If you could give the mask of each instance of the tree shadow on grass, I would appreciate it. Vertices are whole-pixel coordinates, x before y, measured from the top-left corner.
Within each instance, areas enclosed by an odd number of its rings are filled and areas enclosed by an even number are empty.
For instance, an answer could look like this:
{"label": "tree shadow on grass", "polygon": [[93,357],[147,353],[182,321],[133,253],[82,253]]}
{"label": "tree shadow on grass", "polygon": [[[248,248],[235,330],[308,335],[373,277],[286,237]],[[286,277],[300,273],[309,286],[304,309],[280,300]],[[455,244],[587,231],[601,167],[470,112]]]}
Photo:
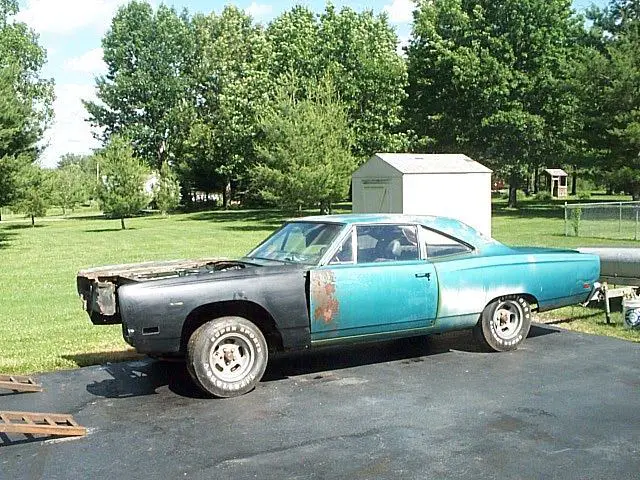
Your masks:
{"label": "tree shadow on grass", "polygon": [[254,210],[214,210],[189,214],[181,221],[188,221],[192,220],[201,221],[242,222],[249,222],[282,223],[285,219],[291,217],[286,213],[279,210],[269,209],[258,209]]}
{"label": "tree shadow on grass", "polygon": [[221,230],[235,232],[267,232],[269,233],[281,226],[281,223],[275,222],[273,223],[262,223],[258,225],[229,226],[222,227]]}
{"label": "tree shadow on grass", "polygon": [[114,227],[112,228],[91,229],[84,230],[85,233],[93,233],[114,232],[130,230],[132,231],[134,230],[138,230],[137,228],[133,228],[129,227],[123,230],[122,228],[118,227]]}
{"label": "tree shadow on grass", "polygon": [[[565,239],[572,238],[578,240],[582,239],[589,240],[594,240],[610,242],[620,242],[625,244],[620,246],[628,245],[631,242],[638,242],[638,246],[640,246],[640,240],[634,240],[631,235],[625,238],[610,236],[612,237],[608,237],[600,235],[596,236],[586,234],[582,234],[578,236],[571,234],[567,236],[563,233],[550,233],[545,235],[550,237],[565,238]],[[600,245],[579,245],[582,247],[588,247],[609,246],[617,246],[608,244]]]}
{"label": "tree shadow on grass", "polygon": [[47,226],[42,224],[36,223],[36,224],[32,226],[31,223],[25,224],[21,223],[19,224],[13,224],[4,226],[4,229],[9,231],[18,230],[23,230],[44,228]]}
{"label": "tree shadow on grass", "polygon": [[16,233],[12,232],[8,232],[3,230],[0,230],[0,249],[7,248],[11,245],[11,239],[16,236]]}
{"label": "tree shadow on grass", "polygon": [[[519,202],[515,208],[508,208],[506,202],[497,202],[492,204],[492,212],[493,216],[500,217],[539,218],[551,218],[564,219],[564,200],[560,201],[547,201],[525,200]],[[589,203],[588,201],[573,199],[566,200],[567,205],[571,205]],[[620,200],[599,200],[598,203],[618,203]]]}
{"label": "tree shadow on grass", "polygon": [[536,204],[531,204],[527,203],[515,208],[507,208],[506,206],[494,205],[492,211],[492,215],[495,217],[508,217],[531,218],[564,219],[564,212],[563,207],[559,205],[542,203]]}

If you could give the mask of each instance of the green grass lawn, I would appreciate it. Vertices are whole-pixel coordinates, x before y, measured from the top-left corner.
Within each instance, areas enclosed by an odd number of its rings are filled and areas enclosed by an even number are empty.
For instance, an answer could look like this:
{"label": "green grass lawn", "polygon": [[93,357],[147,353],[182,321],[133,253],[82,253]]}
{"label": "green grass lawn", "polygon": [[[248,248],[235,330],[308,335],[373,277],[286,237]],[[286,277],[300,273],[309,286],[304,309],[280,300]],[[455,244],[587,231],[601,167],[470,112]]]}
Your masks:
{"label": "green grass lawn", "polygon": [[[36,220],[36,227],[32,228],[29,221],[17,216],[4,214],[0,227],[0,257],[2,261],[0,272],[0,373],[28,373],[81,366],[130,357],[132,353],[122,339],[119,326],[94,327],[84,312],[76,292],[75,277],[77,271],[90,266],[164,259],[209,257],[213,256],[234,257],[244,254],[265,237],[287,217],[280,212],[269,210],[230,210],[174,215],[169,217],[149,216],[127,220],[127,230],[120,230],[119,221],[105,219],[93,211],[76,212],[75,216],[63,217],[59,211],[51,212],[52,216]],[[542,204],[524,201],[519,209],[507,210],[503,201],[495,201],[493,228],[495,238],[508,244],[570,247],[598,245],[619,245],[640,246],[640,242],[591,238],[565,237],[563,215],[560,203]],[[604,324],[604,313],[572,306],[541,317],[546,321],[557,322],[561,326],[640,341],[640,333]]]}

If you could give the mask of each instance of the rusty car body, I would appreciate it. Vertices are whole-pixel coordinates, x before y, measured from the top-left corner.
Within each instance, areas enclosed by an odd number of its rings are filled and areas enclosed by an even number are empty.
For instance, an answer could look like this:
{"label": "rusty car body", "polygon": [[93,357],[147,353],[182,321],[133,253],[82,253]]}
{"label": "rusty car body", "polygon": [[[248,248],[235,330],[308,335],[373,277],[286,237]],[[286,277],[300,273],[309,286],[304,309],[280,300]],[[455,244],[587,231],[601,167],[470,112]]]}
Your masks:
{"label": "rusty car body", "polygon": [[262,377],[270,352],[301,350],[320,345],[429,334],[472,328],[479,341],[493,351],[514,350],[528,335],[532,310],[542,311],[587,301],[599,276],[599,257],[570,250],[505,246],[457,220],[439,217],[372,214],[303,217],[286,223],[252,251],[238,260],[210,259],[101,267],[78,272],[77,287],[93,324],[121,323],[124,339],[139,352],[154,355],[183,355],[195,383],[212,395],[224,397],[235,396],[251,390]]}

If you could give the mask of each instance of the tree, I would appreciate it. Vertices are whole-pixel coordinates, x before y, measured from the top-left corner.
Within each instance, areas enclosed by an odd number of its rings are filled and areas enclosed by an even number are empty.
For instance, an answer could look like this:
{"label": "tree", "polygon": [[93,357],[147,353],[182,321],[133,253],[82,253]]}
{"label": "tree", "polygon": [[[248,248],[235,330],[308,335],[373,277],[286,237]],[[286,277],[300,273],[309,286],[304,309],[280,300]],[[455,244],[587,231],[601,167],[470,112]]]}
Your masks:
{"label": "tree", "polygon": [[587,11],[587,17],[592,23],[591,30],[596,40],[600,45],[615,41],[622,34],[627,34],[631,30],[635,30],[635,34],[640,33],[640,2],[637,0],[610,0],[608,5],[603,8],[592,5]]}
{"label": "tree", "polygon": [[397,151],[405,148],[399,133],[402,117],[402,105],[406,95],[407,72],[404,60],[397,53],[398,38],[384,15],[374,15],[372,11],[357,12],[347,6],[338,11],[329,4],[322,15],[317,16],[309,8],[298,6],[276,18],[267,28],[266,33],[271,52],[271,58],[268,66],[271,77],[280,85],[286,85],[292,76],[300,81],[300,96],[304,96],[307,82],[312,96],[314,86],[319,79],[328,76],[332,78],[337,92],[347,109],[347,115],[355,133],[353,152],[361,163],[377,151]]}
{"label": "tree", "polygon": [[40,79],[40,72],[46,60],[46,52],[37,44],[37,35],[26,27],[24,23],[16,22],[13,17],[18,11],[17,0],[0,0],[0,208],[17,200],[17,182],[26,167],[35,160],[38,152],[36,145],[52,115],[51,105],[53,97],[52,80]]}
{"label": "tree", "polygon": [[128,141],[119,136],[113,136],[104,151],[99,154],[99,159],[101,167],[101,182],[98,188],[98,195],[104,212],[112,217],[121,219],[121,228],[125,229],[125,218],[135,215],[149,203],[149,196],[145,190],[145,185],[148,175],[148,169],[134,154],[133,149]]}
{"label": "tree", "polygon": [[418,3],[408,54],[409,85],[407,106],[408,126],[421,136],[436,139],[436,150],[447,152],[462,150],[490,164],[509,178],[509,206],[516,205],[516,189],[526,170],[558,156],[567,149],[564,139],[577,128],[574,116],[576,100],[565,84],[569,75],[568,61],[580,30],[567,0],[509,0],[505,2],[449,0],[434,2],[424,0]]}
{"label": "tree", "polygon": [[35,143],[37,136],[30,128],[30,110],[28,105],[21,101],[15,89],[12,69],[2,68],[0,72],[0,207],[8,205],[16,201],[18,193],[18,181],[25,168],[33,161],[34,155]]}
{"label": "tree", "polygon": [[52,203],[59,206],[63,209],[63,215],[66,215],[66,210],[69,209],[73,210],[78,204],[83,202],[88,199],[95,180],[82,171],[81,166],[75,163],[68,163],[52,171]]}
{"label": "tree", "polygon": [[25,105],[30,107],[30,126],[39,138],[52,119],[53,114],[52,105],[54,95],[53,90],[53,80],[40,78],[41,71],[46,62],[46,50],[38,44],[38,35],[34,32],[24,23],[15,21],[14,17],[18,12],[18,2],[14,0],[0,0],[0,68],[12,68],[14,88]]}
{"label": "tree", "polygon": [[96,179],[99,177],[99,173],[95,155],[91,154],[87,155],[81,154],[68,153],[61,156],[57,164],[57,169],[63,169],[73,165],[77,166],[83,174],[90,178]]}
{"label": "tree", "polygon": [[30,217],[32,226],[35,226],[35,218],[46,216],[47,209],[51,200],[51,179],[48,173],[35,164],[30,164],[22,169],[18,182],[18,192],[17,196],[18,200],[13,204],[14,209]]}
{"label": "tree", "polygon": [[356,166],[356,161],[351,152],[354,136],[347,117],[346,106],[337,99],[333,85],[326,80],[317,85],[315,92],[308,92],[303,99],[296,98],[296,89],[280,87],[275,108],[262,116],[260,123],[263,137],[257,146],[259,162],[252,170],[253,185],[264,199],[298,211],[308,205],[320,206],[323,212],[330,211],[332,203],[345,199],[348,192],[350,176]]}
{"label": "tree", "polygon": [[186,12],[179,16],[174,9],[161,4],[155,12],[150,3],[134,0],[119,9],[112,21],[111,27],[102,41],[105,62],[108,68],[107,74],[96,79],[98,102],[85,102],[91,123],[102,129],[101,139],[106,143],[113,135],[124,134],[132,138],[132,144],[137,156],[154,168],[159,168],[164,161],[180,157],[185,128],[184,119],[191,97],[188,88],[188,75],[192,62],[192,40],[191,27]]}
{"label": "tree", "polygon": [[160,169],[157,182],[154,188],[154,197],[157,207],[164,216],[168,212],[177,208],[180,202],[180,184],[175,174],[171,169],[169,165],[165,162]]}
{"label": "tree", "polygon": [[193,20],[196,53],[192,81],[196,107],[188,138],[189,148],[180,165],[186,183],[206,190],[211,187],[221,187],[224,207],[228,205],[231,193],[231,181],[243,176],[254,158],[253,142],[257,132],[257,117],[268,100],[269,80],[265,65],[267,58],[267,47],[262,29],[253,25],[250,17],[236,7],[226,6],[220,15],[197,15]]}
{"label": "tree", "polygon": [[631,194],[634,199],[640,199],[640,111],[640,95],[638,89],[640,82],[640,2],[613,0],[606,9],[592,9],[589,14],[594,23],[590,30],[591,38],[595,44],[584,59],[579,79],[583,92],[581,106],[585,121],[584,138],[595,166],[605,175],[611,188]]}

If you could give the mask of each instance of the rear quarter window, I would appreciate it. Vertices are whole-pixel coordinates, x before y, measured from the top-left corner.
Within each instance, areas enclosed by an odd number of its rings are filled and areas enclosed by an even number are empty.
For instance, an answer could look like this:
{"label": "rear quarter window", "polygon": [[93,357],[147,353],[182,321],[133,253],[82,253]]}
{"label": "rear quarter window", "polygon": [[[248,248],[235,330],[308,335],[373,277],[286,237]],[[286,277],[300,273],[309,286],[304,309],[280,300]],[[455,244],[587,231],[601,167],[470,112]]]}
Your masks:
{"label": "rear quarter window", "polygon": [[471,252],[473,249],[466,244],[458,240],[438,232],[421,226],[421,242],[423,242],[427,258],[435,258],[453,255],[457,255]]}

